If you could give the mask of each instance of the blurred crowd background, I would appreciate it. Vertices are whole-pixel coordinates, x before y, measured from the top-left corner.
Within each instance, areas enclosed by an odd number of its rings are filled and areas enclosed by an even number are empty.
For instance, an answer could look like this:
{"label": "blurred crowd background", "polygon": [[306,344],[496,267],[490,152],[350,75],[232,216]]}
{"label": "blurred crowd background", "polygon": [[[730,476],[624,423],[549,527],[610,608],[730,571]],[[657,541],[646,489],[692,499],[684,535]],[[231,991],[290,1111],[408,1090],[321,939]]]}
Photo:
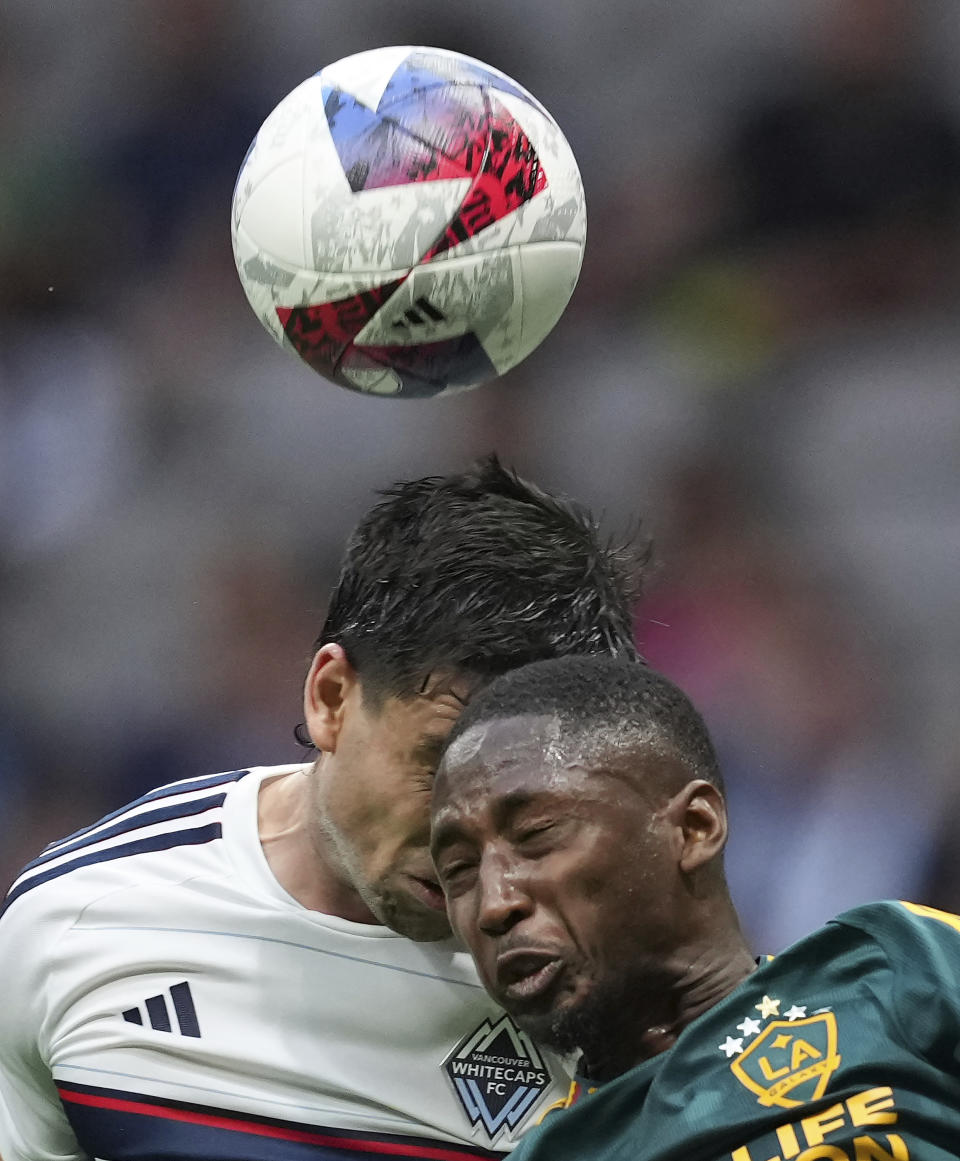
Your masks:
{"label": "blurred crowd background", "polygon": [[[526,475],[591,505],[618,536],[639,517],[655,541],[657,565],[637,614],[644,654],[693,694],[713,730],[726,768],[734,830],[727,862],[736,899],[756,948],[773,951],[848,904],[895,895],[959,910],[960,634],[960,13],[955,0],[492,0],[333,4],[322,0],[8,0],[0,11],[0,877],[6,883],[37,848],[162,781],[241,766],[296,760],[301,682],[346,534],[380,487],[395,479],[455,470],[491,448]],[[233,266],[228,228],[232,187],[247,146],[272,106],[299,81],[344,54],[394,42],[465,50],[517,77],[557,116],[580,161],[588,202],[588,245],[581,282],[566,315],[544,346],[502,381],[466,395],[432,402],[362,398],[326,384],[273,344],[247,307]]]}

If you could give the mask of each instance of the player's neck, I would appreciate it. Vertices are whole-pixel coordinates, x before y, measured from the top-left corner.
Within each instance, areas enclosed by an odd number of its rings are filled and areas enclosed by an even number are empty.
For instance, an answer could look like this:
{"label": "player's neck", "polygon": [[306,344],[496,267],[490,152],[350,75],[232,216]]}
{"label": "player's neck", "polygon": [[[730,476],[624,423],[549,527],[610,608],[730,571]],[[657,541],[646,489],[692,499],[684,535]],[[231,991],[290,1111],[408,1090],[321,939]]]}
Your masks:
{"label": "player's neck", "polygon": [[746,945],[738,928],[721,935],[715,936],[711,946],[700,955],[691,958],[683,974],[679,977],[674,990],[676,1013],[673,1029],[675,1039],[684,1028],[725,998],[756,970],[756,959]]}
{"label": "player's neck", "polygon": [[658,970],[656,981],[650,980],[647,987],[637,989],[643,998],[632,1012],[620,1008],[616,1015],[615,1026],[590,1049],[584,1052],[583,1071],[593,1079],[606,1081],[670,1049],[686,1027],[726,997],[756,969],[756,961],[744,941],[738,925],[729,929],[713,933],[708,944],[683,948]]}
{"label": "player's neck", "polygon": [[308,909],[362,923],[379,923],[356,893],[335,870],[322,845],[317,840],[312,820],[311,771],[302,770],[270,780],[260,787],[258,821],[260,842],[270,869],[280,886],[299,903]]}

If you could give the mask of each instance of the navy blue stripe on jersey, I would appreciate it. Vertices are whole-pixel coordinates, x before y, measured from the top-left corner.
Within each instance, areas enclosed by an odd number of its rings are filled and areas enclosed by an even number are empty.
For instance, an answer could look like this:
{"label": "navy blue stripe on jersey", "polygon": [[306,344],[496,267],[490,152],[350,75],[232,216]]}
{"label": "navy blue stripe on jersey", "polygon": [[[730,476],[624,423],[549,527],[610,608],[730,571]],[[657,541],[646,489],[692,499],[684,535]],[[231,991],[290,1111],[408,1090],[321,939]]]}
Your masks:
{"label": "navy blue stripe on jersey", "polygon": [[80,1145],[90,1156],[109,1157],[116,1161],[194,1161],[201,1157],[216,1161],[356,1161],[390,1157],[402,1161],[499,1161],[505,1153],[463,1144],[389,1134],[364,1133],[240,1113],[226,1109],[166,1100],[140,1094],[58,1081],[60,1099]]}
{"label": "navy blue stripe on jersey", "polygon": [[190,779],[161,786],[128,803],[93,823],[47,845],[43,854],[88,834],[104,824],[116,819],[139,806],[159,799],[202,790],[239,780],[249,773],[248,768],[235,771]]}
{"label": "navy blue stripe on jersey", "polygon": [[33,888],[57,878],[79,868],[144,853],[166,850],[181,846],[205,844],[221,837],[222,828],[220,823],[212,823],[205,826],[157,834],[115,846],[97,850],[41,872],[25,880],[21,880],[10,892],[0,913],[0,917],[15,900]]}
{"label": "navy blue stripe on jersey", "polygon": [[185,981],[171,986],[170,991],[181,1033],[186,1036],[199,1038],[201,1035],[197,1016],[188,982]]}
{"label": "navy blue stripe on jersey", "polygon": [[80,849],[88,848],[101,841],[161,822],[192,816],[222,805],[226,796],[225,791],[218,794],[171,804],[130,816],[123,817],[112,825],[69,843],[47,850],[24,867],[20,874],[25,874],[35,868]]}
{"label": "navy blue stripe on jersey", "polygon": [[169,1033],[172,1029],[164,995],[160,994],[149,998],[145,1002],[148,1016],[152,1029]]}

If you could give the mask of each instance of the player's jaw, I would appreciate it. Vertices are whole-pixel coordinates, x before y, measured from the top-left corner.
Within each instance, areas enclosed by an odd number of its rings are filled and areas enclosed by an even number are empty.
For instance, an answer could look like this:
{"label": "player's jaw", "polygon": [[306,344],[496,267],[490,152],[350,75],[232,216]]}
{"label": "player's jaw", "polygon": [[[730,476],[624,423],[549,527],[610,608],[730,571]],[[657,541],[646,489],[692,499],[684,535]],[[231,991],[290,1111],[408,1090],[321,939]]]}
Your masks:
{"label": "player's jaw", "polygon": [[401,870],[383,888],[381,896],[384,907],[383,921],[394,930],[415,941],[433,941],[448,938],[451,933],[443,893],[431,868],[413,871]]}
{"label": "player's jaw", "polygon": [[374,878],[354,877],[355,889],[376,919],[400,934],[419,942],[437,941],[448,938],[451,933],[443,895],[429,861],[423,866],[421,860],[409,861],[405,860]]}
{"label": "player's jaw", "polygon": [[401,827],[398,832],[378,833],[375,826],[367,827],[358,837],[355,826],[347,830],[337,824],[329,813],[317,815],[316,843],[323,864],[355,901],[355,905],[338,913],[361,922],[377,922],[415,941],[435,941],[448,938],[451,933],[444,900],[424,839],[420,837],[421,827]]}
{"label": "player's jaw", "polygon": [[636,1015],[636,981],[573,939],[548,937],[539,939],[532,934],[523,940],[518,933],[492,943],[490,947],[471,946],[485,985],[495,1000],[508,1012],[520,1028],[540,1044],[566,1056],[578,1054],[593,1067],[612,1054],[618,1058],[625,1043],[630,1043]]}
{"label": "player's jaw", "polygon": [[555,1044],[555,1029],[564,1013],[575,1010],[589,993],[590,983],[583,959],[576,949],[559,940],[542,938],[516,930],[498,939],[485,939],[480,946],[474,938],[471,948],[487,990],[523,1029],[544,1043]]}

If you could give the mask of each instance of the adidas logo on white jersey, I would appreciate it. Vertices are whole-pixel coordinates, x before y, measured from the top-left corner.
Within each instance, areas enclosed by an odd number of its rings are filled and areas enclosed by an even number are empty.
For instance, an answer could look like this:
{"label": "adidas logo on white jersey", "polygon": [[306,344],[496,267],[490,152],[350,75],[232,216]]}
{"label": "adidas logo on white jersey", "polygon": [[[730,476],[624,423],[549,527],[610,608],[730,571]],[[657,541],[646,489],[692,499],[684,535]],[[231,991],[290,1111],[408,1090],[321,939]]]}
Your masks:
{"label": "adidas logo on white jersey", "polygon": [[[172,986],[165,992],[147,998],[144,1003],[123,1011],[122,1016],[127,1022],[140,1025],[147,1024],[156,1031],[172,1033],[177,1032],[184,1036],[200,1038],[201,1034],[191,991],[188,982],[183,981]],[[176,1022],[171,1020],[171,1008]]]}

